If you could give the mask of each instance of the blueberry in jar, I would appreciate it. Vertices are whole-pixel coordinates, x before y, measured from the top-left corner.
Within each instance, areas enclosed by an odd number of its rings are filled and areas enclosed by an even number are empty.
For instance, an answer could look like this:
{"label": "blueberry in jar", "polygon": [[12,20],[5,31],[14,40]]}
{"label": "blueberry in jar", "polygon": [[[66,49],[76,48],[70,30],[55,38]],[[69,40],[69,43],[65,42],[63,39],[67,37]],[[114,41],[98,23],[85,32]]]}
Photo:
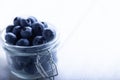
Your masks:
{"label": "blueberry in jar", "polygon": [[8,25],[6,28],[6,33],[11,32],[12,32],[12,31],[14,27],[14,25]]}
{"label": "blueberry in jar", "polygon": [[5,38],[6,42],[13,45],[14,44],[15,44],[17,39],[16,35],[10,32],[8,33],[6,33]]}
{"label": "blueberry in jar", "polygon": [[28,39],[19,39],[16,43],[16,45],[21,46],[29,46],[29,44],[30,44]]}
{"label": "blueberry in jar", "polygon": [[46,22],[41,22],[44,26],[44,28],[48,28],[48,26]]}
{"label": "blueberry in jar", "polygon": [[43,24],[38,22],[36,22],[31,25],[33,32],[33,34],[37,36],[41,36],[43,31]]}
{"label": "blueberry in jar", "polygon": [[28,26],[30,26],[31,22],[29,20],[25,19],[22,18],[20,21],[20,25],[23,27]]}
{"label": "blueberry in jar", "polygon": [[20,24],[21,18],[19,17],[15,17],[13,22],[15,26],[20,26]]}
{"label": "blueberry in jar", "polygon": [[55,34],[53,30],[48,28],[46,28],[43,32],[43,36],[47,42],[51,41],[55,36]]}
{"label": "blueberry in jar", "polygon": [[34,23],[38,21],[37,20],[35,17],[31,16],[30,16],[26,19],[31,22],[32,25]]}
{"label": "blueberry in jar", "polygon": [[31,74],[31,75],[36,73],[37,71],[37,70],[36,66],[34,62],[32,62],[28,64],[24,67],[24,71],[29,74]]}
{"label": "blueberry in jar", "polygon": [[32,28],[28,26],[29,27],[24,27],[21,31],[20,33],[23,38],[28,38],[32,36]]}
{"label": "blueberry in jar", "polygon": [[39,45],[44,43],[45,41],[43,37],[41,36],[36,36],[33,40],[33,45]]}
{"label": "blueberry in jar", "polygon": [[16,36],[20,36],[21,26],[15,26],[12,31]]}
{"label": "blueberry in jar", "polygon": [[17,70],[22,70],[24,67],[22,63],[18,60],[18,57],[14,56],[11,57],[12,63],[13,64],[11,64],[13,68],[15,68]]}

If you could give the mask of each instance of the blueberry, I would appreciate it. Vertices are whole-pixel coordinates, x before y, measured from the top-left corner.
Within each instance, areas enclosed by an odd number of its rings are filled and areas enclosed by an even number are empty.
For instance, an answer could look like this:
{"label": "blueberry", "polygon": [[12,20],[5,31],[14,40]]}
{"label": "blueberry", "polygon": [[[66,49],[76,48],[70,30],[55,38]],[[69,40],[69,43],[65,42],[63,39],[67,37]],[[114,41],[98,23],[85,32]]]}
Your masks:
{"label": "blueberry", "polygon": [[16,70],[20,70],[23,69],[27,66],[33,62],[33,64],[36,60],[36,56],[13,56],[12,58],[11,56],[12,62],[12,68],[13,66]]}
{"label": "blueberry", "polygon": [[52,40],[55,36],[55,34],[53,30],[48,28],[46,28],[43,32],[43,36],[47,42]]}
{"label": "blueberry", "polygon": [[25,68],[24,66],[24,71],[29,74],[31,74],[31,75],[36,73],[37,71],[36,64],[35,66],[34,62],[30,62],[32,63],[27,64]]}
{"label": "blueberry", "polygon": [[27,20],[31,22],[31,24],[37,22],[37,19],[35,17],[31,16],[29,16]]}
{"label": "blueberry", "polygon": [[15,26],[20,26],[20,24],[21,18],[19,17],[15,17],[13,22]]}
{"label": "blueberry", "polygon": [[32,62],[35,62],[35,58],[36,60],[35,56],[17,56],[17,61],[18,61],[24,66],[25,66]]}
{"label": "blueberry", "polygon": [[38,36],[42,35],[43,29],[43,24],[41,23],[35,22],[37,23],[33,23],[31,26],[33,30],[33,34]]}
{"label": "blueberry", "polygon": [[43,44],[45,40],[44,39],[42,36],[36,36],[33,40],[33,45],[38,45]]}
{"label": "blueberry", "polygon": [[23,27],[32,25],[31,24],[31,22],[29,20],[21,18],[23,19],[20,20],[20,25]]}
{"label": "blueberry", "polygon": [[46,22],[41,22],[44,26],[44,28],[48,28],[48,26]]}
{"label": "blueberry", "polygon": [[12,31],[16,36],[20,36],[21,26],[15,26]]}
{"label": "blueberry", "polygon": [[30,44],[28,39],[19,39],[16,43],[16,45],[21,46],[29,46],[29,44]]}
{"label": "blueberry", "polygon": [[6,42],[10,44],[15,44],[17,39],[16,35],[10,32],[8,32],[7,34],[6,32],[5,38]]}
{"label": "blueberry", "polygon": [[6,29],[6,34],[8,32],[12,32],[12,31],[14,27],[14,25],[8,25]]}
{"label": "blueberry", "polygon": [[32,36],[32,28],[30,27],[24,27],[21,31],[20,33],[23,38],[28,38]]}

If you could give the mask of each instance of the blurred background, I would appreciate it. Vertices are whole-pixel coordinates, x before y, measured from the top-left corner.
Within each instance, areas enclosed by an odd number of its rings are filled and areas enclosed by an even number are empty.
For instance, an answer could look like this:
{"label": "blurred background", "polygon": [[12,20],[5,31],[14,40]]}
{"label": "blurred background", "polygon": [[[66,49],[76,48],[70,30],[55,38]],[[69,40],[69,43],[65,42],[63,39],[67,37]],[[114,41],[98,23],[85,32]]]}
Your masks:
{"label": "blurred background", "polygon": [[[0,30],[4,29],[7,25],[12,23],[13,18],[17,16],[34,16],[38,18],[38,19],[42,21],[46,21],[52,24],[57,27],[60,33],[60,40],[61,42],[58,51],[58,66],[59,74],[56,78],[56,80],[119,80],[120,78],[120,4],[119,6],[120,2],[119,0],[0,0]],[[1,49],[0,58],[0,80],[13,80],[18,79],[14,77],[12,78],[9,78],[14,76],[10,74],[7,65],[4,52]]]}

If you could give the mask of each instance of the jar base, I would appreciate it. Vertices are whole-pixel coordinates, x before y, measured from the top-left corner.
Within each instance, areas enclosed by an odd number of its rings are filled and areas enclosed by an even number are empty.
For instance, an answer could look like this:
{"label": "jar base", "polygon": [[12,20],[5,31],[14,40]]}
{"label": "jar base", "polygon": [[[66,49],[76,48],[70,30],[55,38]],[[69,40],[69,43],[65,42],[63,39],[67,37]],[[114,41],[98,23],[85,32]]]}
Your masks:
{"label": "jar base", "polygon": [[32,75],[22,74],[17,74],[16,72],[12,71],[11,72],[11,73],[19,78],[24,79],[29,79],[29,80],[41,78],[39,74]]}

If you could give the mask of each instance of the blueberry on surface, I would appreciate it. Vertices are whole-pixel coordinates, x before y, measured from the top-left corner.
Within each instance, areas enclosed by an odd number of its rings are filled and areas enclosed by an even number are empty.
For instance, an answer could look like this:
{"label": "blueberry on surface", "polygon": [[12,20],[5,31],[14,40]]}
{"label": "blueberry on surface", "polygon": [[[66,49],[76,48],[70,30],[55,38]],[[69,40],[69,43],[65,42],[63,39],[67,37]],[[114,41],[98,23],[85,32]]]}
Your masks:
{"label": "blueberry on surface", "polygon": [[37,23],[33,23],[31,26],[33,30],[33,34],[39,36],[41,36],[43,31],[43,24],[41,23],[35,22]]}
{"label": "blueberry on surface", "polygon": [[21,18],[23,19],[20,20],[20,25],[23,27],[32,25],[31,24],[31,22],[29,20]]}
{"label": "blueberry on surface", "polygon": [[21,18],[19,17],[15,17],[13,22],[15,26],[20,26],[20,24]]}
{"label": "blueberry on surface", "polygon": [[33,40],[33,45],[39,45],[44,43],[45,41],[43,37],[41,36],[36,36]]}
{"label": "blueberry on surface", "polygon": [[8,32],[12,32],[12,31],[14,27],[14,25],[8,25],[6,28],[6,34]]}
{"label": "blueberry on surface", "polygon": [[24,71],[29,74],[31,74],[31,75],[36,73],[37,71],[36,64],[35,66],[34,62],[32,62],[28,64],[24,67]]}
{"label": "blueberry on surface", "polygon": [[20,33],[23,38],[28,38],[32,36],[32,28],[30,27],[24,27],[21,31]]}
{"label": "blueberry on surface", "polygon": [[16,43],[16,45],[21,46],[29,46],[29,44],[30,44],[28,39],[19,39]]}
{"label": "blueberry on surface", "polygon": [[10,32],[8,32],[7,34],[6,32],[5,38],[6,42],[10,44],[15,44],[17,39],[16,35]]}
{"label": "blueberry on surface", "polygon": [[31,22],[31,24],[37,22],[37,19],[35,17],[31,16],[29,16],[27,20]]}
{"label": "blueberry on surface", "polygon": [[47,42],[51,41],[55,36],[55,32],[51,29],[47,28],[43,31],[43,36]]}
{"label": "blueberry on surface", "polygon": [[22,26],[15,26],[12,31],[16,36],[19,36],[20,35],[21,27]]}
{"label": "blueberry on surface", "polygon": [[48,26],[46,22],[41,22],[44,26],[44,28],[48,28]]}

